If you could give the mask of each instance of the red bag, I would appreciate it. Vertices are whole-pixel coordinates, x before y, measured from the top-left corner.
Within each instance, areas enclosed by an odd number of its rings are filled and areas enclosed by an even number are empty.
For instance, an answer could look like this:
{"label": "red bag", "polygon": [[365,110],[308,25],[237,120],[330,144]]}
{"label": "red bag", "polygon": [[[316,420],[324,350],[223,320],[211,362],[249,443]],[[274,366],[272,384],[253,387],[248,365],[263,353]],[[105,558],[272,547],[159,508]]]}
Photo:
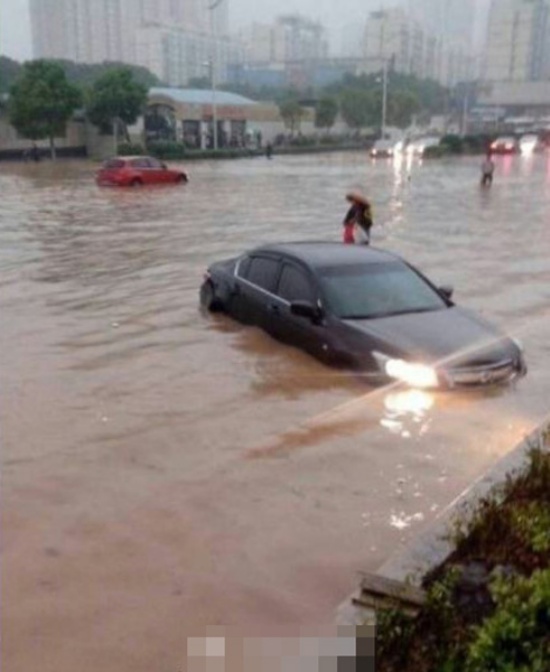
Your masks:
{"label": "red bag", "polygon": [[344,224],[343,241],[346,244],[355,244],[354,227],[354,223],[347,223],[349,224]]}

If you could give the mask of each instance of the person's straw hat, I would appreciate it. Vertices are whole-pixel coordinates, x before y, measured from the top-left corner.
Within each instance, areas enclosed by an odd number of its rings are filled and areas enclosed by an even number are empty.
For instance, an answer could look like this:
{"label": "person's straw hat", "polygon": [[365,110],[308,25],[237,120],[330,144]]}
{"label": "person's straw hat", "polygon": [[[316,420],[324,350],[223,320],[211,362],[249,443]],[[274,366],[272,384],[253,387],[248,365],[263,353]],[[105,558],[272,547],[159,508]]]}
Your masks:
{"label": "person's straw hat", "polygon": [[368,199],[364,196],[358,192],[353,191],[346,194],[346,198],[348,201],[358,203],[365,206],[370,207],[370,203]]}

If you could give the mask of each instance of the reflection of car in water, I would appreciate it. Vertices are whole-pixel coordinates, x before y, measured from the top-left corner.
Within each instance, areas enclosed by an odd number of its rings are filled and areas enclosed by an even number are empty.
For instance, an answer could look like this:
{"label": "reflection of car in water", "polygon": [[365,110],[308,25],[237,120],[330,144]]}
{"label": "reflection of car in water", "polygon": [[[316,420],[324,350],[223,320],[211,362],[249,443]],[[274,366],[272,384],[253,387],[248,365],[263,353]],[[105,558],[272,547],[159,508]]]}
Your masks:
{"label": "reflection of car in water", "polygon": [[407,149],[407,154],[415,156],[423,156],[426,150],[431,147],[439,146],[440,142],[440,137],[429,136],[431,137],[426,137],[415,140],[408,144]]}
{"label": "reflection of car in water", "polygon": [[500,154],[515,154],[518,150],[518,144],[516,139],[512,136],[504,136],[498,138],[493,142],[492,142],[490,147],[491,153]]}
{"label": "reflection of car in water", "polygon": [[170,169],[163,163],[155,158],[143,156],[133,157],[116,157],[105,161],[96,176],[96,183],[101,186],[136,186],[153,184],[186,183],[189,179],[188,174],[180,169]]}
{"label": "reflection of car in water", "polygon": [[415,387],[453,387],[507,382],[526,372],[521,350],[516,343],[470,311],[457,307],[451,300],[452,289],[438,289],[414,268],[393,254],[367,247],[312,242],[271,245],[258,248],[238,257],[213,264],[207,271],[200,293],[202,306],[212,311],[222,311],[243,323],[258,326],[277,339],[302,349],[328,364],[358,370],[367,374],[374,382],[401,381]]}
{"label": "reflection of car in water", "polygon": [[370,156],[374,158],[391,158],[400,153],[403,149],[403,141],[398,141],[385,139],[381,139],[376,141],[370,151]]}

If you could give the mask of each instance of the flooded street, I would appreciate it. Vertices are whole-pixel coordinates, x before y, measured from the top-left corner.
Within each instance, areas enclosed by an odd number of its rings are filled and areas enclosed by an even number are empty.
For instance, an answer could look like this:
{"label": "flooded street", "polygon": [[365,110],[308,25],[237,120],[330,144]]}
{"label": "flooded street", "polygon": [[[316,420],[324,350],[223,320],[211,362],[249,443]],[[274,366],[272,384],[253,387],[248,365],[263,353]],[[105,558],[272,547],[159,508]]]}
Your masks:
{"label": "flooded street", "polygon": [[[489,191],[478,187],[480,158],[426,162],[372,162],[360,153],[189,164],[190,185],[130,190],[98,189],[93,182],[93,164],[81,162],[0,165],[0,410],[2,451],[3,627],[2,663],[9,672],[179,672],[184,669],[186,636],[204,634],[206,626],[270,627],[330,623],[338,603],[356,587],[358,570],[373,570],[433,521],[450,502],[549,413],[550,378],[550,157],[498,157],[495,183]],[[437,283],[454,285],[456,302],[477,310],[524,343],[529,375],[511,388],[464,394],[409,393],[396,388],[373,391],[351,374],[334,371],[254,330],[198,310],[198,291],[206,265],[267,241],[340,238],[346,190],[361,187],[374,202],[374,244],[403,255]]]}

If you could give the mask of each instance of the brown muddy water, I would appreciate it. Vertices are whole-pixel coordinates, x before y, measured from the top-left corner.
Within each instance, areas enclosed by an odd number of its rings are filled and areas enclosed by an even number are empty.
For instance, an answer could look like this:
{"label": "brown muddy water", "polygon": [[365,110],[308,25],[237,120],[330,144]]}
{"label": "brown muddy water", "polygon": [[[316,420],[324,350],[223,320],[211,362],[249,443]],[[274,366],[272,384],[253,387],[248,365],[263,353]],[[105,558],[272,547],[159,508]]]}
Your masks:
{"label": "brown muddy water", "polygon": [[[191,164],[189,186],[126,190],[97,189],[93,181],[93,164],[81,162],[0,166],[0,336],[2,476],[2,663],[8,672],[150,672],[183,670],[187,636],[204,634],[206,626],[228,625],[247,630],[330,623],[339,602],[355,587],[358,570],[373,570],[425,527],[473,480],[493,464],[548,413],[550,384],[550,159],[544,156],[502,158],[491,190],[480,191],[478,159],[417,163],[372,163],[360,153]],[[198,290],[206,265],[265,241],[339,238],[346,190],[359,187],[371,195],[375,210],[374,244],[402,254],[440,284],[454,284],[457,302],[476,309],[523,341],[530,370],[527,377],[511,388],[474,393],[428,395],[391,389],[372,392],[354,376],[336,372],[254,330],[199,311]]]}

